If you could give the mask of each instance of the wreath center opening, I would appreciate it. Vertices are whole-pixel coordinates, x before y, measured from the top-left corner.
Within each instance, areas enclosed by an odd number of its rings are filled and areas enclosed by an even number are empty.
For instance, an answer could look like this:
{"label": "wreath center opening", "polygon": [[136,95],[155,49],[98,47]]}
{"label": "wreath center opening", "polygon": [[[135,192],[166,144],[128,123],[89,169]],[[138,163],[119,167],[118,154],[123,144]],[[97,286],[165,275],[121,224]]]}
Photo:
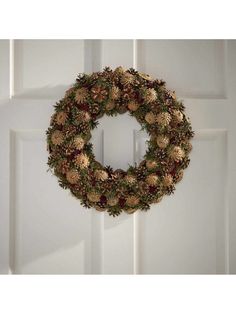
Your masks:
{"label": "wreath center opening", "polygon": [[[105,115],[100,119],[98,120],[99,124],[97,128],[92,131],[92,135],[91,142],[94,148],[94,153],[97,160],[102,164],[111,166],[114,170],[118,169],[122,169],[126,171],[130,165],[134,165],[135,161],[138,163],[136,150],[137,146],[135,133],[138,131],[142,132],[143,134],[142,138],[148,138],[148,134],[144,131],[140,131],[140,125],[135,118],[130,116],[127,112],[123,114],[119,114],[115,117]],[[145,152],[141,146],[142,150],[142,156],[138,156],[140,161],[142,159]]]}

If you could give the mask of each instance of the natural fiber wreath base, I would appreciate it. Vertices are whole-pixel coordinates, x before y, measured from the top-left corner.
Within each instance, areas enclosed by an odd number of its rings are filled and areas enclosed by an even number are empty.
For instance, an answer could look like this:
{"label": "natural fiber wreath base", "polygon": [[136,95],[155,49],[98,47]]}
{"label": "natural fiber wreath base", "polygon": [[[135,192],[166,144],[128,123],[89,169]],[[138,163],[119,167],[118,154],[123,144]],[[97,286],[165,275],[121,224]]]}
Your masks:
{"label": "natural fiber wreath base", "polygon": [[[188,156],[192,147],[189,141],[194,135],[189,120],[185,116],[183,103],[177,100],[174,93],[166,89],[165,84],[162,80],[154,80],[148,75],[140,73],[132,68],[125,71],[121,66],[112,71],[108,66],[101,72],[97,72],[90,75],[84,74],[79,75],[74,85],[66,92],[65,97],[55,105],[55,112],[51,119],[50,126],[47,131],[47,138],[49,154],[48,164],[58,178],[60,186],[65,189],[69,189],[76,198],[80,199],[82,204],[86,207],[93,207],[100,211],[105,211],[114,216],[119,215],[123,210],[127,213],[132,213],[139,209],[146,210],[150,209],[150,204],[159,202],[163,196],[173,193],[176,183],[182,179],[184,170],[189,164]],[[140,164],[129,167],[126,172],[120,169],[114,170],[109,166],[104,166],[95,160],[90,140],[92,131],[98,124],[98,119],[105,115],[114,116],[128,111],[137,120],[150,136],[146,153],[143,160]]]}

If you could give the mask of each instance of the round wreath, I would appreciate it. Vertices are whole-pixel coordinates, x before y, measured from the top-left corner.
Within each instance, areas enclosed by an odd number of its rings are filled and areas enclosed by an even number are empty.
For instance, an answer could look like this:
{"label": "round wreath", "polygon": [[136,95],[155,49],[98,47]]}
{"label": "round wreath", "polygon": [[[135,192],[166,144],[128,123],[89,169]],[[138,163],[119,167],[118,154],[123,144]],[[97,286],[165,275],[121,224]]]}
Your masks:
{"label": "round wreath", "polygon": [[[48,164],[58,178],[60,186],[65,189],[69,189],[75,197],[81,200],[82,205],[88,208],[93,207],[100,211],[107,210],[110,215],[116,216],[122,212],[133,213],[138,209],[147,211],[152,203],[158,203],[164,195],[173,193],[175,189],[174,185],[183,178],[183,170],[190,164],[188,156],[192,148],[190,141],[194,134],[189,119],[185,116],[183,103],[175,98],[175,93],[166,89],[164,81],[157,79],[153,80],[149,75],[140,73],[132,68],[128,70],[118,67],[114,71],[107,67],[101,72],[97,72],[90,75],[80,73],[75,83],[66,93],[63,99],[56,103],[55,112],[51,118],[50,126],[47,131],[47,138],[49,154]],[[105,114],[113,116],[127,112],[137,120],[150,136],[146,153],[142,162],[129,167],[126,172],[120,169],[114,170],[109,166],[104,166],[96,161],[90,141],[92,131],[98,124],[98,119]]]}

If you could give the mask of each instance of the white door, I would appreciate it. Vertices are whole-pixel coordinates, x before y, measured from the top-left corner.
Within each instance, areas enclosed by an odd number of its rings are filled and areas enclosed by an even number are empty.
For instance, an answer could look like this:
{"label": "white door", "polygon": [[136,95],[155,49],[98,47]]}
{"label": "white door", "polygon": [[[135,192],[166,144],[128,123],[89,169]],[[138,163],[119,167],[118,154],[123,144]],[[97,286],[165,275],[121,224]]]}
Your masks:
{"label": "white door", "polygon": [[[33,274],[47,273],[68,274],[202,274],[236,273],[236,193],[235,189],[236,127],[236,42],[218,40],[188,41],[158,40],[97,40],[93,41],[73,40],[0,40],[0,269],[0,273]],[[132,215],[123,214],[115,218],[91,209],[84,209],[76,199],[59,187],[56,178],[47,172],[46,131],[54,103],[60,98],[79,72],[89,72],[102,69],[106,65],[113,68],[117,66],[134,67],[155,77],[165,79],[168,85],[184,102],[196,134],[193,143],[190,166],[185,172],[184,179],[177,185],[175,194],[165,198],[147,212],[139,212]],[[103,117],[93,137],[97,159],[118,168],[123,168],[141,158],[145,150],[146,135],[139,131],[138,123],[127,115],[121,115],[116,118]]]}

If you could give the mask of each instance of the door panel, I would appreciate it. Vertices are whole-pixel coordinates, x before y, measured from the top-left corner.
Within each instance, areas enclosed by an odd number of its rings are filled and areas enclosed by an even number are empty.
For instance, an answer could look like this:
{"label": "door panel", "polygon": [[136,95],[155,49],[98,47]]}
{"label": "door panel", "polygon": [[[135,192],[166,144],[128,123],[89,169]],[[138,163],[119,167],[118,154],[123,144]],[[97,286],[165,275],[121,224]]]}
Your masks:
{"label": "door panel", "polygon": [[[17,40],[13,42],[2,40],[0,44],[0,135],[1,152],[0,157],[0,272],[4,273],[115,274],[190,274],[236,273],[236,257],[235,250],[236,226],[234,177],[236,173],[235,161],[235,100],[236,46],[235,41],[129,40]],[[196,135],[194,139],[190,166],[185,172],[183,181],[177,185],[175,194],[164,198],[162,202],[152,206],[148,213],[139,212],[132,215],[123,214],[116,218],[92,209],[84,209],[69,192],[60,188],[55,177],[47,170],[46,133],[53,105],[60,98],[79,72],[98,70],[107,65],[113,68],[119,65],[134,67],[141,71],[166,80],[168,87],[176,91],[177,95],[184,100],[187,112],[191,119]],[[93,133],[93,141],[96,157],[103,164],[125,169],[128,165],[141,160],[145,150],[147,137],[134,119],[125,114],[115,118],[103,117],[98,128]]]}

